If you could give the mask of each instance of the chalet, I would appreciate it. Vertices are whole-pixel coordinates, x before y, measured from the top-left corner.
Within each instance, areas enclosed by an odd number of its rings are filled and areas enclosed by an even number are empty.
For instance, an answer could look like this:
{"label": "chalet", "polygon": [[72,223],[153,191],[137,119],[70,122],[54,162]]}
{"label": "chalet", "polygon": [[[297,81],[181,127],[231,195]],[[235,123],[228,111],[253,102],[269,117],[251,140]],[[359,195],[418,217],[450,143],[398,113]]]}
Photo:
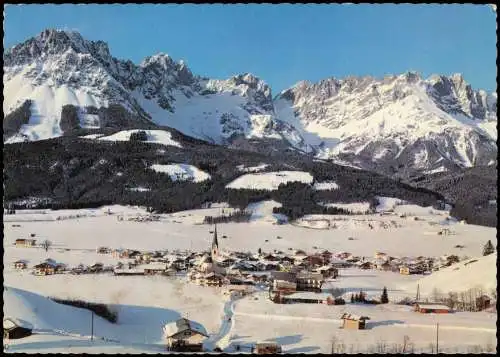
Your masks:
{"label": "chalet", "polygon": [[[183,259],[179,257],[172,261],[169,267],[176,270],[177,271],[181,271],[186,269],[187,268],[185,259]],[[211,264],[211,261],[210,262]]]}
{"label": "chalet", "polygon": [[302,292],[301,292],[296,292],[289,295],[281,295],[281,299],[283,303],[308,303],[321,304],[334,305],[334,299],[332,295],[327,293]]}
{"label": "chalet", "polygon": [[374,268],[374,264],[371,262],[365,261],[367,262],[359,262],[361,263],[357,266],[361,269],[365,270],[372,269]]}
{"label": "chalet", "polygon": [[348,268],[352,266],[352,263],[343,260],[337,259],[333,259],[332,261],[331,259],[329,265],[338,269],[341,268]]}
{"label": "chalet", "polygon": [[5,317],[3,320],[4,339],[18,339],[26,337],[32,335],[33,325],[27,321],[15,318],[9,317]]}
{"label": "chalet", "polygon": [[366,320],[370,320],[370,318],[366,316],[359,316],[347,313],[345,313],[341,315],[342,324],[341,328],[348,329],[353,329],[358,330],[365,329],[366,327]]}
{"label": "chalet", "polygon": [[282,349],[281,346],[275,343],[257,343],[252,349],[252,353],[254,352],[257,354],[278,354],[282,353]]}
{"label": "chalet", "polygon": [[89,267],[89,272],[94,273],[98,273],[103,271],[103,264],[101,263],[97,263]]}
{"label": "chalet", "polygon": [[296,275],[297,291],[321,291],[321,287],[323,283],[323,276],[321,273],[301,272]]}
{"label": "chalet", "polygon": [[315,271],[322,274],[325,279],[330,278],[334,278],[334,279],[338,277],[338,269],[334,267],[329,265],[325,265],[316,269]]}
{"label": "chalet", "polygon": [[223,267],[229,267],[236,262],[235,261],[235,260],[231,258],[227,257],[228,258],[220,259],[218,262],[219,265]]}
{"label": "chalet", "polygon": [[55,265],[47,263],[48,262],[43,262],[43,263],[36,265],[32,268],[34,269],[33,271],[34,275],[41,276],[47,275],[51,275],[55,273]]}
{"label": "chalet", "polygon": [[213,272],[210,273],[206,274],[205,274],[200,277],[196,279],[196,282],[201,285],[214,286],[222,286],[223,284],[224,277],[220,275]]}
{"label": "chalet", "polygon": [[140,260],[143,262],[147,262],[146,263],[150,261],[152,258],[152,253],[148,253],[150,252],[146,253],[142,253],[140,256]]}
{"label": "chalet", "polygon": [[144,269],[130,268],[130,265],[128,269],[121,269],[115,268],[113,272],[114,272],[114,275],[119,276],[129,276],[144,275]]}
{"label": "chalet", "polygon": [[377,269],[383,271],[391,271],[392,269],[392,265],[388,262],[390,261],[385,261],[377,264]]}
{"label": "chalet", "polygon": [[34,239],[16,239],[15,242],[15,246],[18,247],[24,247],[26,248],[31,247],[35,247],[36,245],[36,240]]}
{"label": "chalet", "polygon": [[374,254],[374,258],[377,259],[385,259],[383,260],[387,259],[387,254],[382,252],[377,252]]}
{"label": "chalet", "polygon": [[415,310],[416,312],[425,313],[450,313],[451,309],[446,305],[437,303],[430,303],[416,302],[415,305]]}
{"label": "chalet", "polygon": [[322,256],[325,262],[329,262],[332,258],[333,257],[333,253],[332,253],[327,250],[323,250],[325,251],[321,252],[321,256]]}
{"label": "chalet", "polygon": [[165,273],[167,268],[166,264],[162,263],[158,263],[154,264],[148,264],[144,266],[144,275],[154,275],[163,274]]}
{"label": "chalet", "polygon": [[408,275],[412,274],[410,272],[410,268],[407,266],[401,266],[399,269],[400,274],[404,275]]}
{"label": "chalet", "polygon": [[66,264],[60,263],[56,263],[55,266],[55,273],[62,273],[67,270],[67,268]]}
{"label": "chalet", "polygon": [[282,292],[287,293],[295,292],[297,290],[297,286],[296,282],[293,282],[281,280],[275,280],[273,281],[272,290],[274,291],[278,291]]}
{"label": "chalet", "polygon": [[124,256],[124,258],[135,259],[140,259],[142,254],[140,251],[134,250],[129,250],[126,252],[126,256]]}
{"label": "chalet", "polygon": [[285,257],[280,258],[280,262],[283,264],[284,263],[290,263],[290,264],[294,263],[295,260],[292,258],[287,256],[283,256]]}
{"label": "chalet", "polygon": [[316,267],[320,266],[324,264],[324,260],[322,256],[316,255],[310,255],[301,260],[308,266],[313,267],[317,266]]}
{"label": "chalet", "polygon": [[263,257],[264,260],[271,261],[275,262],[280,261],[280,258],[272,254],[268,254]]}
{"label": "chalet", "polygon": [[208,334],[204,327],[200,324],[182,317],[181,319],[167,324],[163,328],[163,333],[167,343],[167,347],[169,351],[184,352],[202,352],[203,350],[202,343],[208,336]]}
{"label": "chalet", "polygon": [[25,260],[19,260],[15,262],[14,263],[14,268],[20,270],[22,270],[27,268],[27,263],[29,263]]}
{"label": "chalet", "polygon": [[480,311],[484,310],[489,308],[491,304],[491,299],[489,296],[485,295],[481,295],[480,297],[476,298],[476,309]]}
{"label": "chalet", "polygon": [[112,252],[110,248],[106,247],[99,247],[96,249],[96,253],[99,254],[108,254]]}
{"label": "chalet", "polygon": [[294,254],[294,258],[297,259],[301,259],[306,257],[307,255],[308,254],[304,251],[299,249],[300,250],[295,250]]}

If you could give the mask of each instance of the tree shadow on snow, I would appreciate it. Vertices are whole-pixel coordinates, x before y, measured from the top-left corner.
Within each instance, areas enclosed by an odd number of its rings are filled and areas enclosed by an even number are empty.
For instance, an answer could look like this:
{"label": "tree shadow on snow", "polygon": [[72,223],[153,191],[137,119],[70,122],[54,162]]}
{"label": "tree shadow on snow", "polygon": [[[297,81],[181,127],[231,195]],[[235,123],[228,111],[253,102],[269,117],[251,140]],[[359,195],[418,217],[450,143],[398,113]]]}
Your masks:
{"label": "tree shadow on snow", "polygon": [[287,354],[307,353],[319,350],[319,347],[315,346],[308,346],[304,347],[299,347],[284,351]]}
{"label": "tree shadow on snow", "polygon": [[280,345],[289,345],[299,343],[302,339],[302,335],[298,334],[300,335],[282,336],[284,337],[270,338],[265,341],[275,342]]}
{"label": "tree shadow on snow", "polygon": [[404,324],[405,322],[406,321],[398,320],[385,320],[383,321],[371,321],[367,322],[366,327],[366,329],[371,329],[380,326],[387,326],[400,324]]}

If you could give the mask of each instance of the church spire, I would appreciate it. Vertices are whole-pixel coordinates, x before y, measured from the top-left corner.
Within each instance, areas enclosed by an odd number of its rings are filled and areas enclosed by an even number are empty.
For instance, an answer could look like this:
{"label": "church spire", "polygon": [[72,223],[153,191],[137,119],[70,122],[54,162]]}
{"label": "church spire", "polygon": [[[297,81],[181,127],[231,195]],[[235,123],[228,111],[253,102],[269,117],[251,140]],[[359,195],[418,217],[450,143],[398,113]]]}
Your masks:
{"label": "church spire", "polygon": [[212,260],[214,260],[218,254],[219,250],[218,244],[217,233],[217,229],[216,225],[215,225],[213,241],[212,240],[211,255]]}

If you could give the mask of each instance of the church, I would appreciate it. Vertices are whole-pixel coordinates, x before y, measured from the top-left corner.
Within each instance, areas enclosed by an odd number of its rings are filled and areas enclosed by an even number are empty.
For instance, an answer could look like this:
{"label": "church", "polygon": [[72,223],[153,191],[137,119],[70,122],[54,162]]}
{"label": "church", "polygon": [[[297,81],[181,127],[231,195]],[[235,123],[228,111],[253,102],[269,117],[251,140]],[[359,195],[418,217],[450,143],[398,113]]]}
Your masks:
{"label": "church", "polygon": [[201,273],[207,274],[214,273],[218,275],[225,275],[226,271],[224,267],[220,266],[217,262],[220,258],[220,254],[219,249],[217,233],[217,227],[215,226],[213,239],[211,246],[210,255],[205,254],[201,260],[198,269]]}

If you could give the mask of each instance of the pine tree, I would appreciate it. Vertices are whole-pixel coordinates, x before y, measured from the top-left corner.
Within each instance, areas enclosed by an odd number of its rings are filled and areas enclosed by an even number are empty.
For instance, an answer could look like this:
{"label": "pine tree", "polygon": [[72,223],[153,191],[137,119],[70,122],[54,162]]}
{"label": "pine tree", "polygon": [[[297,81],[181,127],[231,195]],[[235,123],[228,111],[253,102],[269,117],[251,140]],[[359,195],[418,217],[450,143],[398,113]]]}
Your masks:
{"label": "pine tree", "polygon": [[383,290],[381,297],[381,303],[383,304],[387,304],[389,302],[388,295],[386,287],[384,287]]}
{"label": "pine tree", "polygon": [[351,294],[351,299],[350,297],[351,303],[353,303],[355,302],[354,296],[355,295]]}
{"label": "pine tree", "polygon": [[495,251],[495,249],[492,243],[491,244],[491,240],[488,240],[488,241],[484,247],[483,250],[483,256],[486,256],[494,253]]}

